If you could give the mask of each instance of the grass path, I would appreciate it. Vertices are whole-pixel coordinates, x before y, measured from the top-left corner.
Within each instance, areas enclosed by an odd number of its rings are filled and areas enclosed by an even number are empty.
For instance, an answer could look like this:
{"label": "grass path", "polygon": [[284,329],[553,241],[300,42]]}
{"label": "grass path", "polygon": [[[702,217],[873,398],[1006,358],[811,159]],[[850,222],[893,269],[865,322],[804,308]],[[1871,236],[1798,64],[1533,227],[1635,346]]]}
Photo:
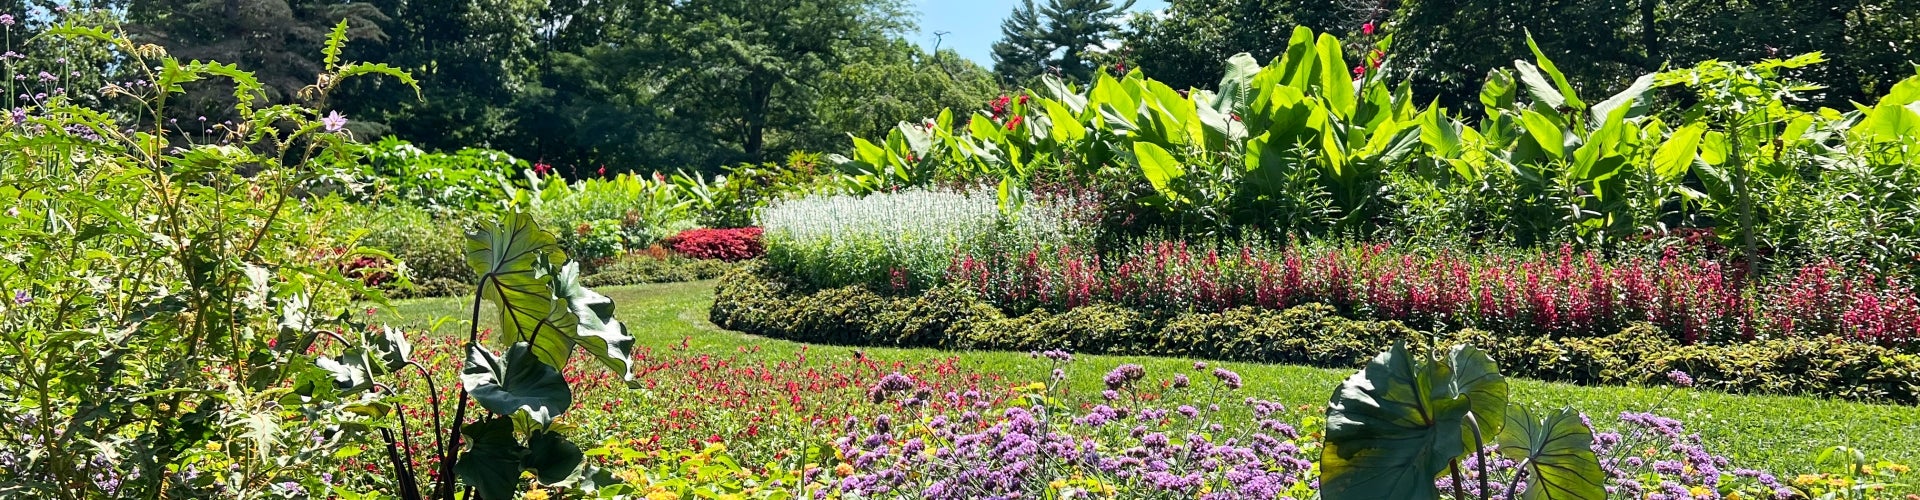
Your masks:
{"label": "grass path", "polygon": [[[1554,407],[1571,405],[1593,416],[1595,423],[1604,427],[1621,411],[1643,411],[1667,398],[1659,413],[1681,419],[1690,430],[1704,435],[1713,451],[1730,456],[1737,465],[1760,468],[1785,475],[1814,471],[1816,454],[1830,446],[1845,445],[1866,451],[1870,457],[1911,465],[1920,464],[1920,408],[1866,404],[1802,397],[1746,396],[1691,390],[1673,392],[1665,388],[1589,387],[1516,379],[1512,385],[1512,401]],[[613,288],[599,290],[616,301],[618,316],[642,345],[665,346],[687,342],[694,351],[733,354],[746,345],[760,346],[759,356],[790,359],[803,344],[722,330],[706,320],[713,289],[712,281]],[[1249,395],[1296,405],[1324,405],[1332,389],[1352,371],[1291,366],[1242,363],[1212,363],[1230,368],[1243,375]],[[1022,353],[979,351],[959,353],[932,349],[866,348],[867,355],[882,361],[911,361],[960,355],[962,365],[976,370],[1003,373],[1016,380],[1043,380],[1047,365]],[[381,311],[382,320],[421,326],[443,316],[455,317],[441,331],[463,331],[469,299],[424,299],[398,302],[394,310]],[[1074,387],[1097,387],[1105,371],[1121,363],[1140,363],[1151,373],[1170,373],[1191,369],[1193,359],[1116,356],[1082,356],[1072,372]],[[814,346],[814,353],[851,352],[852,347]]]}

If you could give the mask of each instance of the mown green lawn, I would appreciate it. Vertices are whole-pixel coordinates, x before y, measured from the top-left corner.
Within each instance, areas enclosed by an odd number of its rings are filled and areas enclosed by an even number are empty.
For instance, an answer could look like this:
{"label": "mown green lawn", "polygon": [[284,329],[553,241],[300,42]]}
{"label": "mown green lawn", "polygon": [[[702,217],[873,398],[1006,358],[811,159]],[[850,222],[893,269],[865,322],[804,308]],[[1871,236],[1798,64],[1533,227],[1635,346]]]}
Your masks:
{"label": "mown green lawn", "polygon": [[[1666,401],[1658,412],[1683,420],[1690,430],[1703,434],[1713,451],[1731,457],[1737,466],[1754,467],[1784,475],[1837,468],[1838,463],[1819,468],[1815,456],[1830,446],[1843,445],[1865,450],[1869,457],[1920,465],[1920,408],[1869,404],[1799,397],[1746,396],[1695,390],[1672,391],[1666,388],[1588,387],[1517,379],[1512,386],[1514,402],[1553,406],[1571,405],[1588,413],[1604,428],[1622,411],[1644,411]],[[613,288],[599,290],[616,301],[619,317],[641,344],[663,347],[687,342],[693,351],[738,356],[741,346],[752,345],[762,348],[751,356],[790,359],[803,344],[721,330],[706,320],[712,297],[712,281]],[[1212,363],[1238,371],[1245,378],[1247,395],[1297,405],[1324,404],[1333,389],[1350,371],[1291,366],[1238,363]],[[384,321],[424,325],[438,317],[454,317],[440,331],[463,331],[472,299],[445,298],[402,301],[380,314]],[[1071,372],[1074,388],[1098,387],[1105,371],[1120,363],[1140,363],[1153,375],[1190,370],[1194,359],[1115,356],[1081,356]],[[1003,373],[1015,380],[1042,380],[1048,365],[1023,353],[981,351],[961,353],[962,365],[981,371]],[[867,355],[883,361],[914,361],[955,355],[951,350],[866,348]],[[815,346],[812,352],[853,352],[853,347]]]}

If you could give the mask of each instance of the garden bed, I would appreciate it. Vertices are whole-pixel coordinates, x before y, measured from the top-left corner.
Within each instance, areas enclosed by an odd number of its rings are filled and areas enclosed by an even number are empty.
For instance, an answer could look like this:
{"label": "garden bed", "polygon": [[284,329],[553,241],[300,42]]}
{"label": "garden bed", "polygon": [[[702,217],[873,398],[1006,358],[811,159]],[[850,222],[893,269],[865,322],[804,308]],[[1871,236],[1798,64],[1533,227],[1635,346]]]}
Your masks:
{"label": "garden bed", "polygon": [[[856,345],[909,346],[1023,351],[1062,348],[1088,353],[1137,354],[1353,368],[1398,339],[1423,344],[1428,336],[1397,321],[1350,320],[1328,305],[1309,303],[1281,310],[1244,306],[1217,312],[1176,312],[1094,303],[1057,312],[1042,309],[1018,315],[1009,315],[962,286],[941,286],[916,294],[886,295],[858,286],[812,291],[760,264],[748,264],[722,277],[710,316],[716,325],[749,333],[798,341]],[[1512,375],[1587,385],[1632,385],[1656,383],[1674,369],[1690,373],[1700,386],[1738,393],[1805,395],[1905,404],[1920,402],[1920,357],[1887,347],[1829,337],[1803,337],[1731,343],[1683,345],[1649,324],[1632,324],[1610,335],[1587,337],[1534,336],[1463,329],[1442,332],[1431,340],[1441,343],[1467,343],[1484,348]]]}

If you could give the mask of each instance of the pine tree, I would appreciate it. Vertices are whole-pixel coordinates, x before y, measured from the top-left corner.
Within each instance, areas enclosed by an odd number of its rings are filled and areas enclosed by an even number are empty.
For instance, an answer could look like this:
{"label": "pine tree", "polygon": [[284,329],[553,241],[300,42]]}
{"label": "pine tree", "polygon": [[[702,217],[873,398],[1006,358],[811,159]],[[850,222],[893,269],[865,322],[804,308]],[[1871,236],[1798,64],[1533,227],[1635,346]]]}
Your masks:
{"label": "pine tree", "polygon": [[1106,45],[1108,41],[1119,28],[1119,20],[1136,0],[1128,0],[1123,4],[1117,4],[1112,0],[1050,0],[1043,13],[1047,19],[1048,40],[1059,50],[1052,64],[1064,75],[1074,80],[1085,81],[1091,78],[1094,69],[1087,59],[1087,52]]}
{"label": "pine tree", "polygon": [[1001,24],[1003,39],[993,45],[994,72],[1006,83],[1016,85],[1045,71],[1051,47],[1046,38],[1047,34],[1040,23],[1038,10],[1032,0],[1025,0],[1024,5],[1015,9]]}
{"label": "pine tree", "polygon": [[1045,7],[1037,7],[1032,0],[1027,0],[1002,23],[1003,39],[994,45],[995,72],[1004,80],[1017,84],[1041,73],[1055,71],[1069,79],[1085,81],[1092,77],[1094,69],[1087,56],[1089,51],[1105,45],[1118,29],[1120,18],[1134,5],[1134,0],[1117,3],[1113,0],[1047,0]]}

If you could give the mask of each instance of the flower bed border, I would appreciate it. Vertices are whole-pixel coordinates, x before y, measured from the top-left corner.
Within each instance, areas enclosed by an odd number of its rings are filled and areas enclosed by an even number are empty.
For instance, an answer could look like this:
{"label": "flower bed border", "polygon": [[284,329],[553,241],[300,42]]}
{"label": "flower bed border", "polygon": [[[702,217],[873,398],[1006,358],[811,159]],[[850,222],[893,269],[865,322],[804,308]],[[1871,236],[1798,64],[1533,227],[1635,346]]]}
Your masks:
{"label": "flower bed border", "polygon": [[[1424,336],[1396,321],[1349,320],[1327,305],[1308,304],[1281,310],[1242,307],[1214,313],[1164,313],[1099,303],[1059,312],[1042,310],[1011,317],[962,287],[945,285],[917,295],[883,295],[858,286],[811,291],[759,262],[749,262],[721,277],[709,319],[721,327],[757,335],[813,343],[1026,351],[1060,348],[1095,354],[1175,356],[1355,369],[1392,341]],[[1884,347],[1834,338],[1796,338],[1713,345],[1678,345],[1652,325],[1635,324],[1609,336],[1557,338],[1495,334],[1470,328],[1438,334],[1441,343],[1471,343],[1487,351],[1511,374],[1534,379],[1589,385],[1657,384],[1673,369],[1691,373],[1699,386],[1736,393],[1814,396],[1910,405],[1920,401],[1920,356]]]}

